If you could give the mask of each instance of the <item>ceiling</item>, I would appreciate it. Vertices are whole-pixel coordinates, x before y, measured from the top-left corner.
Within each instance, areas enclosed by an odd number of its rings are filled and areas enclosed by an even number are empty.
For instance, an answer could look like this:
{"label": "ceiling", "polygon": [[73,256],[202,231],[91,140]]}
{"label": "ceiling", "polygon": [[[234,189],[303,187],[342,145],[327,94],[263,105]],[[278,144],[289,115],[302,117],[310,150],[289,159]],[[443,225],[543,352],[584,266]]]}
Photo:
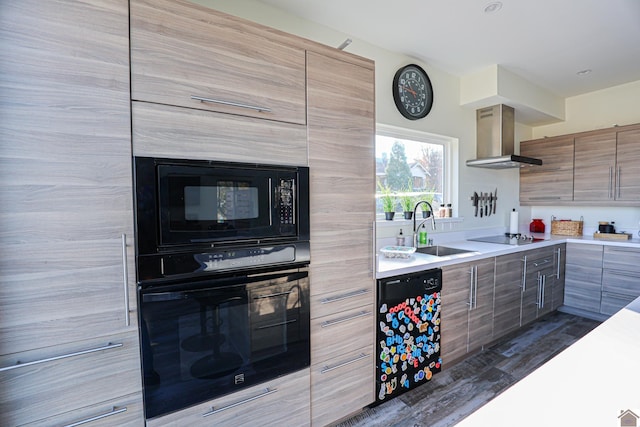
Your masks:
{"label": "ceiling", "polygon": [[[358,39],[392,51],[402,53],[454,75],[464,76],[497,64],[560,97],[565,98],[630,82],[640,80],[640,0],[502,0],[500,9],[492,13],[484,12],[491,0],[260,0],[265,3],[289,13],[344,33],[356,43]],[[583,76],[576,73],[583,70],[592,70]]]}

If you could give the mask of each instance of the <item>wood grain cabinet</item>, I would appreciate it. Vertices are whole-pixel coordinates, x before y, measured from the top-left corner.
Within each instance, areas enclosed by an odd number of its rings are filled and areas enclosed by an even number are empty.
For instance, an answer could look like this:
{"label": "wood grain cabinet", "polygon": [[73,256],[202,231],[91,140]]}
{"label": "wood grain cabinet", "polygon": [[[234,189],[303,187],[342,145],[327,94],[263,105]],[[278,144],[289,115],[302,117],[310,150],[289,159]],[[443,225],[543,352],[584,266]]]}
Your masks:
{"label": "wood grain cabinet", "polygon": [[293,37],[186,1],[176,0],[132,0],[131,5],[131,98],[135,100],[301,124],[306,124],[305,103],[305,49],[292,43]]}
{"label": "wood grain cabinet", "polygon": [[640,249],[617,246],[604,246],[603,258],[602,293],[600,313],[610,316],[628,304],[640,295]]}
{"label": "wood grain cabinet", "polygon": [[602,278],[603,245],[571,243],[567,243],[566,256],[566,266],[565,289],[564,305],[575,309],[598,313],[600,312],[601,304]]}
{"label": "wood grain cabinet", "polygon": [[636,124],[593,131],[572,134],[521,142],[520,149],[522,155],[543,159],[543,165],[539,167],[529,167],[520,169],[520,202],[524,205],[583,205],[597,203],[624,206],[640,206],[640,125]]}
{"label": "wood grain cabinet", "polygon": [[552,310],[555,310],[564,304],[565,283],[566,271],[566,244],[555,245],[553,249],[555,255],[555,274],[553,274],[549,277],[547,279],[552,281]]}
{"label": "wood grain cabinet", "polygon": [[493,329],[493,309],[494,289],[495,257],[482,260],[454,265],[443,269],[442,312],[441,352],[444,365],[449,361],[454,362],[464,357],[467,353],[476,351],[491,341]]}
{"label": "wood grain cabinet", "polygon": [[141,390],[138,354],[132,200],[129,72],[128,1],[111,0],[47,2],[27,1],[3,3],[0,18],[3,35],[0,63],[3,84],[0,90],[0,183],[0,269],[2,273],[0,369],[0,425],[46,425],[71,424],[104,412],[107,407],[127,408],[126,415],[111,414],[112,425],[142,425]]}
{"label": "wood grain cabinet", "polygon": [[574,140],[573,136],[560,136],[520,142],[520,155],[542,159],[543,164],[539,166],[525,167],[520,169],[520,204],[525,205],[552,205],[562,202],[573,200],[573,184]]}
{"label": "wood grain cabinet", "polygon": [[147,422],[147,427],[181,427],[185,426],[194,427],[262,425],[267,426],[304,426],[309,424],[309,369],[304,369],[228,395],[169,414],[165,416],[152,419]]}
{"label": "wood grain cabinet", "polygon": [[492,335],[494,340],[516,330],[520,327],[520,320],[522,293],[523,267],[523,254],[520,252],[496,257],[495,286],[494,295],[493,318],[493,333]]}
{"label": "wood grain cabinet", "polygon": [[556,265],[556,254],[552,247],[545,247],[525,252],[523,258],[523,278],[524,284],[522,290],[521,312],[520,325],[522,326],[534,320],[539,317],[552,311],[553,307],[552,299],[553,297],[553,279],[557,272]]}
{"label": "wood grain cabinet", "polygon": [[613,128],[603,131],[596,131],[575,137],[575,175],[574,201],[591,201],[640,202],[640,127],[636,126]]}
{"label": "wood grain cabinet", "polygon": [[371,195],[374,191],[374,76],[373,63],[346,55],[309,51],[307,55],[307,111],[309,148],[311,261],[310,269],[312,333],[311,372],[311,413],[313,425],[326,425],[359,410],[375,400],[375,366],[374,349],[375,331],[373,243],[374,201]]}

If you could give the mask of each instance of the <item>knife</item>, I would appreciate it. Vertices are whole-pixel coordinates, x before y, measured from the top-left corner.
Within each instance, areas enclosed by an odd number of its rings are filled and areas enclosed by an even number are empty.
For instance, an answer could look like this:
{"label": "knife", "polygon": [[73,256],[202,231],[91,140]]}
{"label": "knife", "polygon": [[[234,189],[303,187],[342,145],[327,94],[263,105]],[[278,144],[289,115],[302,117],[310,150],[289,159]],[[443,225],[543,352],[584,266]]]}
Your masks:
{"label": "knife", "polygon": [[489,216],[491,216],[491,214],[493,211],[493,193],[489,193]]}
{"label": "knife", "polygon": [[493,211],[494,215],[496,213],[496,209],[497,193],[497,189],[496,187],[494,195]]}
{"label": "knife", "polygon": [[484,205],[483,207],[484,201],[484,193],[481,192],[480,195],[480,216],[481,218],[483,217]]}
{"label": "knife", "polygon": [[485,193],[485,203],[484,208],[485,206],[485,216],[488,216],[488,207],[489,193]]}
{"label": "knife", "polygon": [[473,197],[473,205],[475,208],[475,212],[474,216],[477,217],[478,215],[478,196],[477,192],[474,192]]}

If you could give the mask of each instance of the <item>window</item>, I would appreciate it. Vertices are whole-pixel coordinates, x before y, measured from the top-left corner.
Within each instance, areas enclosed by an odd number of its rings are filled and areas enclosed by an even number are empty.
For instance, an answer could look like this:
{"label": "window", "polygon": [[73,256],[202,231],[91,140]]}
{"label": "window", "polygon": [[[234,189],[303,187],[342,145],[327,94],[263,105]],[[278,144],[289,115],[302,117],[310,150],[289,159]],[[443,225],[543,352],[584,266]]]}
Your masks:
{"label": "window", "polygon": [[376,138],[376,213],[382,215],[385,210],[381,196],[386,192],[392,193],[395,202],[393,212],[402,212],[408,209],[412,210],[418,200],[428,200],[436,210],[448,197],[447,186],[449,181],[446,168],[449,152],[448,138],[444,138],[434,135],[413,131],[378,126]]}

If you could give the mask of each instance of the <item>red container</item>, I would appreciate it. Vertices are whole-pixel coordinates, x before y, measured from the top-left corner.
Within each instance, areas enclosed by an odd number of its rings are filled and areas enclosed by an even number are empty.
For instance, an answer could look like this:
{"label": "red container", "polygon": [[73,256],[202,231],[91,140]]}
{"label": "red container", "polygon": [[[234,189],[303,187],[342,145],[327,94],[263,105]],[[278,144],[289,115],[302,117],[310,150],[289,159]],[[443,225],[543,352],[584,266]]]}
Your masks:
{"label": "red container", "polygon": [[542,221],[542,219],[533,219],[530,224],[529,228],[530,232],[540,233],[544,233],[545,231],[545,225]]}

